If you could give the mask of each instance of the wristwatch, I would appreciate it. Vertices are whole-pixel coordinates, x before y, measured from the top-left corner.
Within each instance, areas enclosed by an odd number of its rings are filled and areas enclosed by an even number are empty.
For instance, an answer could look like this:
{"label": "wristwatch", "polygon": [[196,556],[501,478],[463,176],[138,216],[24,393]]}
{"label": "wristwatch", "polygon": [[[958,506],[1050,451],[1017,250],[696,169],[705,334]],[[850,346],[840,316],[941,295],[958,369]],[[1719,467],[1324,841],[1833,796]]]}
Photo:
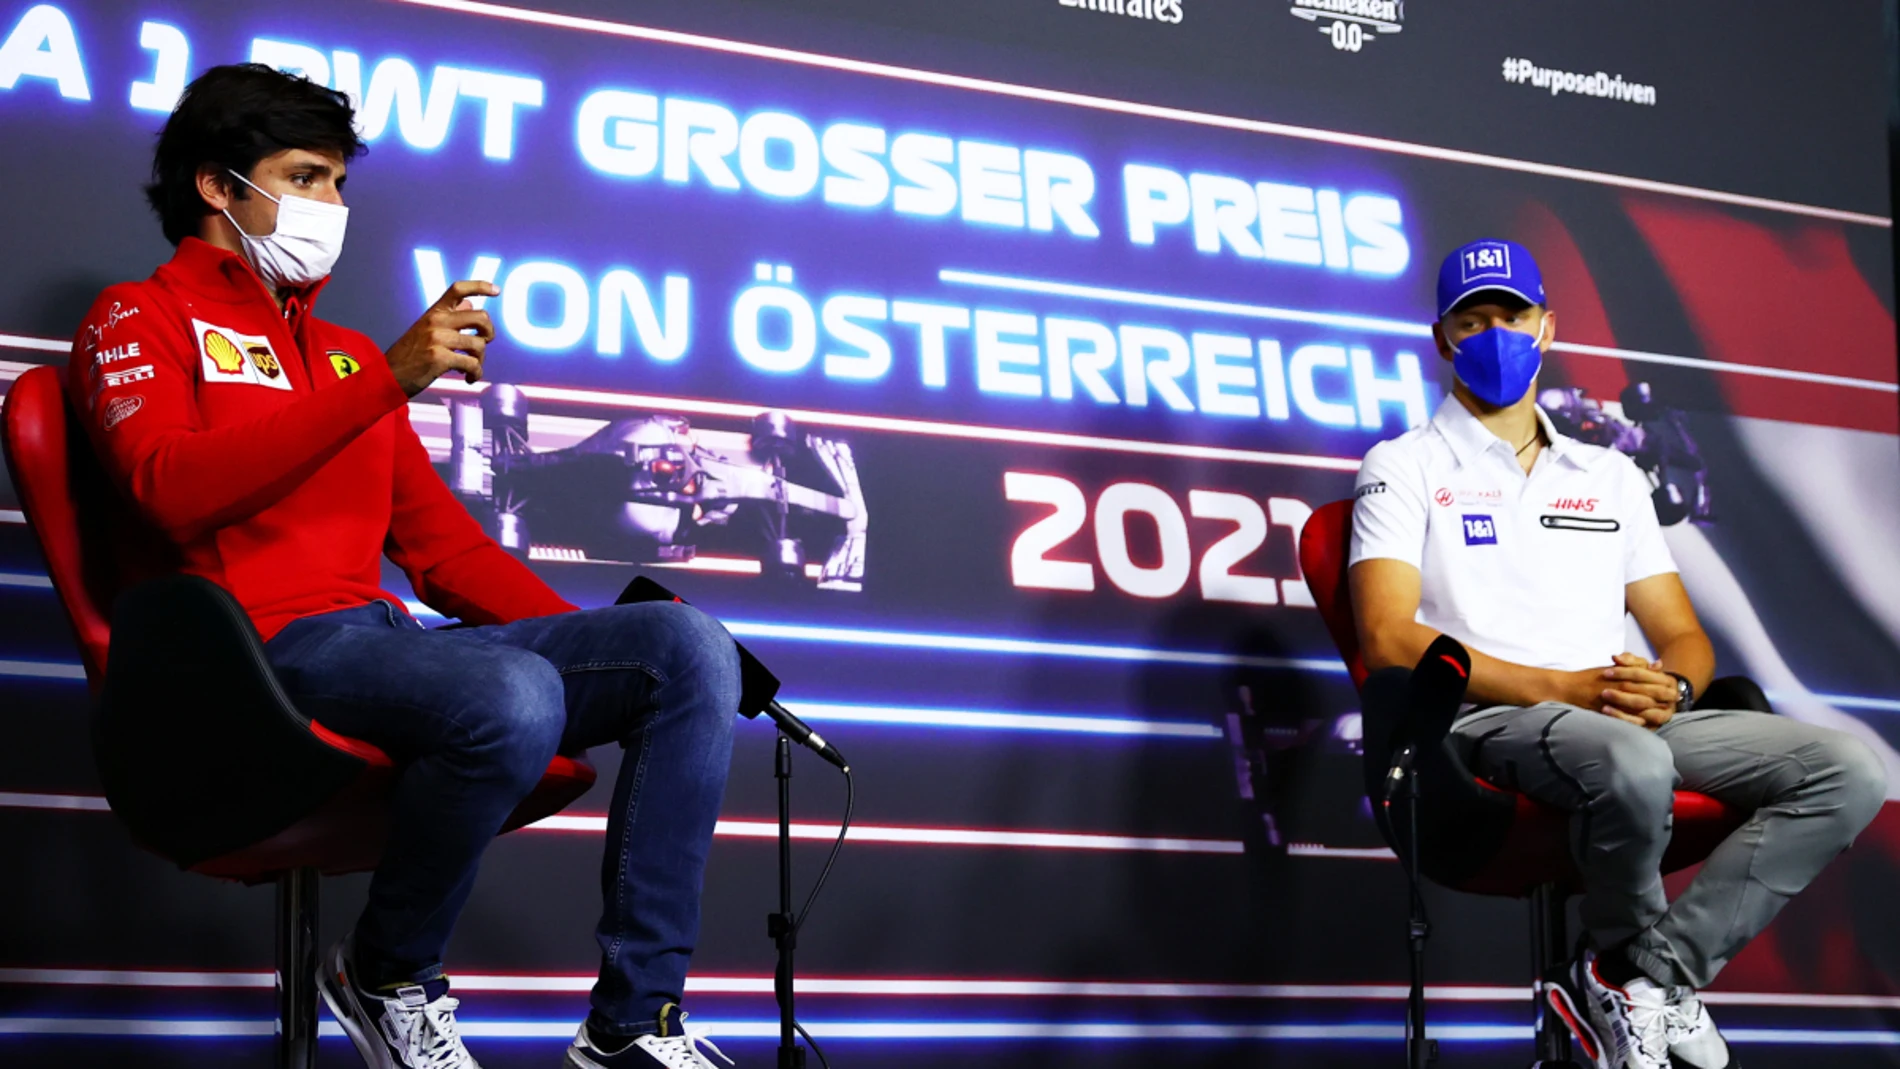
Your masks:
{"label": "wristwatch", "polygon": [[1677,693],[1676,712],[1684,712],[1689,711],[1693,708],[1695,692],[1692,683],[1684,676],[1675,672],[1666,672],[1676,680]]}

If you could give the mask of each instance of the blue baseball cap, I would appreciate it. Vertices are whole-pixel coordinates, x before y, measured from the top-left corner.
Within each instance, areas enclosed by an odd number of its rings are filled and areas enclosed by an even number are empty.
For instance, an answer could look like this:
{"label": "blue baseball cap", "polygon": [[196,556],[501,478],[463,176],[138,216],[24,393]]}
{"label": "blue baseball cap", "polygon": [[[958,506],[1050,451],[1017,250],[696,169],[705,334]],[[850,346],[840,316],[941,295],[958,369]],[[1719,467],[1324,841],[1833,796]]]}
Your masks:
{"label": "blue baseball cap", "polygon": [[1495,239],[1480,239],[1463,245],[1448,255],[1440,266],[1437,287],[1438,319],[1448,315],[1454,307],[1471,295],[1487,290],[1503,290],[1533,305],[1545,305],[1545,289],[1539,268],[1528,249],[1514,242]]}

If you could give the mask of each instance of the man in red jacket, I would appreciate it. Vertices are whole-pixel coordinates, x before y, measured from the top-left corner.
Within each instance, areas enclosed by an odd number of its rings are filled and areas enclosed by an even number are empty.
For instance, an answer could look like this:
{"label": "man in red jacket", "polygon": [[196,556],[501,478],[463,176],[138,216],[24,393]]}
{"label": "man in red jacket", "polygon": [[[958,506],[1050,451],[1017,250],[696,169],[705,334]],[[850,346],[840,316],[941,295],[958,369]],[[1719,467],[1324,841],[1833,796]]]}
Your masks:
{"label": "man in red jacket", "polygon": [[[362,149],[345,96],[254,63],[213,68],[188,87],[159,138],[148,197],[177,253],[146,281],[112,286],[100,296],[76,336],[68,389],[108,472],[192,572],[229,589],[256,622],[279,680],[303,711],[337,732],[374,743],[402,762],[388,847],[355,930],[326,957],[318,977],[326,1001],[371,1067],[447,1069],[475,1066],[457,1033],[440,957],[486,847],[556,754],[616,741],[626,749],[612,803],[602,872],[601,967],[590,1014],[566,1057],[573,1069],[709,1065],[678,1007],[697,930],[703,870],[725,784],[739,690],[736,647],[721,625],[681,603],[646,603],[579,612],[485,535],[436,474],[407,416],[408,400],[451,371],[477,382],[493,324],[470,299],[499,293],[491,283],[458,281],[385,353],[363,334],[317,319],[311,310],[343,245],[345,168]],[[378,582],[384,554],[401,567],[424,603],[475,626],[446,632],[423,629]]]}

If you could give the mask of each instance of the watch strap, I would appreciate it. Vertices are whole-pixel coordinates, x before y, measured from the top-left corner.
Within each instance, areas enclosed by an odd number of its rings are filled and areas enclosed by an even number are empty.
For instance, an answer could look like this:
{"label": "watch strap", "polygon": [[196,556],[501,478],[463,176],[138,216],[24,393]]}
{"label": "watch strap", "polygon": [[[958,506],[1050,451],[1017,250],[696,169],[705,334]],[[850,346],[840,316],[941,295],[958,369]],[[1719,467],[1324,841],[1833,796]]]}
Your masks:
{"label": "watch strap", "polygon": [[1677,711],[1689,711],[1694,707],[1695,689],[1688,677],[1676,672],[1666,672],[1678,682],[1678,696]]}

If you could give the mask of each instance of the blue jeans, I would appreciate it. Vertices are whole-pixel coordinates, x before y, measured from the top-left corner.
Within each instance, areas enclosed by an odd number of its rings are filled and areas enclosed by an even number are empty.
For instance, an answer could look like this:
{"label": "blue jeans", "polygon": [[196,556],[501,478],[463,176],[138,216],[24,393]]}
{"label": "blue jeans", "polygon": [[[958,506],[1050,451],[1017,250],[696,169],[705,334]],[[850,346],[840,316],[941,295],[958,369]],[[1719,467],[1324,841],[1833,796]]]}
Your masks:
{"label": "blue jeans", "polygon": [[596,931],[603,962],[591,997],[594,1026],[621,1036],[648,1033],[665,1003],[679,1002],[698,931],[703,872],[726,782],[740,687],[735,643],[718,622],[683,603],[648,602],[477,627],[430,631],[383,601],[295,620],[265,646],[278,677],[300,710],[331,730],[378,745],[403,766],[394,788],[390,839],[355,931],[356,963],[365,983],[424,982],[441,976],[443,948],[473,886],[481,854],[556,755],[617,741],[626,751],[613,795],[602,867],[603,912]]}

